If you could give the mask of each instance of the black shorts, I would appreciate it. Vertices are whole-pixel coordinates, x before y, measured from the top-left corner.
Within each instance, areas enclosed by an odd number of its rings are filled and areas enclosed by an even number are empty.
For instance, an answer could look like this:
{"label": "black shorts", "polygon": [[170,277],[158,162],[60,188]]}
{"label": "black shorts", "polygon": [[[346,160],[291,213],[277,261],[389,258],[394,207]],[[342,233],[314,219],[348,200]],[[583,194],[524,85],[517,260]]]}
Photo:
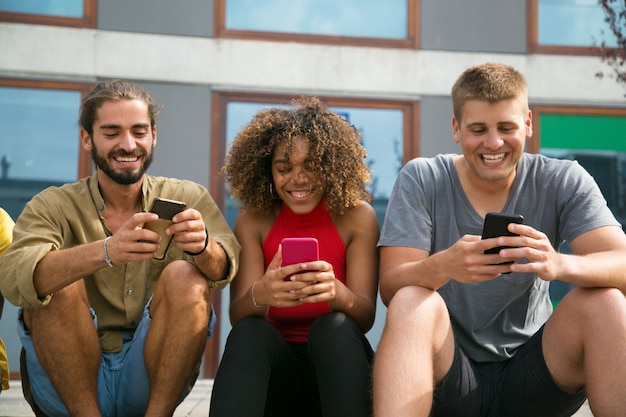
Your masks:
{"label": "black shorts", "polygon": [[563,417],[573,415],[582,405],[586,399],[586,393],[584,389],[574,394],[568,394],[557,387],[546,366],[542,350],[542,327],[510,360],[499,362],[477,363],[468,358],[459,346],[456,346],[452,367],[434,394],[432,417]]}

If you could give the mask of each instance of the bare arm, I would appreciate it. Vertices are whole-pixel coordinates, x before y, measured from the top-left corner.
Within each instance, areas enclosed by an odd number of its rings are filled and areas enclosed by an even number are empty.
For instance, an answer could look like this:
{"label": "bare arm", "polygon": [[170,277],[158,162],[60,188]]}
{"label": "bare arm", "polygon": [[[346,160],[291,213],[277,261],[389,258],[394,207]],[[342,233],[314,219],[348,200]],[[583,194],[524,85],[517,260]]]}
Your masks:
{"label": "bare arm", "polygon": [[[34,270],[33,283],[39,297],[44,297],[103,268],[109,268],[104,261],[104,240],[96,241],[66,249],[51,251],[39,261]],[[140,225],[157,217],[154,213],[136,213],[107,241],[107,246],[109,257],[114,265],[121,265],[133,261],[150,259],[153,255],[157,248],[158,234],[149,230],[139,228]]]}
{"label": "bare arm", "polygon": [[[246,316],[254,315],[264,317],[268,314],[268,306],[281,307],[291,307],[303,304],[302,295],[296,292],[310,284],[303,282],[296,282],[284,279],[307,268],[300,265],[293,265],[281,267],[281,253],[280,248],[266,270],[262,244],[264,235],[262,230],[265,225],[268,231],[274,219],[262,218],[251,215],[242,210],[238,216],[235,225],[234,232],[241,245],[240,266],[237,275],[231,284],[230,289],[231,302],[230,307],[230,318],[233,325]],[[253,297],[253,284],[254,286],[254,300]]]}
{"label": "bare arm", "polygon": [[229,260],[224,250],[213,238],[208,232],[201,213],[193,208],[185,210],[173,217],[173,223],[167,230],[168,233],[173,235],[173,243],[182,250],[189,253],[198,254],[194,256],[196,265],[207,279],[214,281],[219,281],[225,278],[229,271]]}
{"label": "bare arm", "polygon": [[[510,224],[509,230],[520,235],[519,237],[501,237],[494,239],[480,240],[479,236],[465,236],[448,249],[428,257],[427,251],[403,247],[385,247],[381,249],[381,296],[387,304],[398,289],[410,285],[417,285],[436,290],[451,279],[466,283],[477,282],[492,279],[505,272],[535,272],[545,281],[559,280],[582,287],[615,287],[626,291],[626,236],[620,227],[612,226],[602,227],[586,232],[570,243],[575,255],[559,253],[555,251],[546,235],[529,226]],[[501,250],[498,255],[484,255],[482,251],[495,246],[515,246],[518,248]],[[508,265],[492,265],[496,263],[506,261],[517,261],[528,258],[528,263],[515,263]]]}
{"label": "bare arm", "polygon": [[350,225],[351,236],[346,249],[346,285],[335,279],[335,297],[329,301],[330,307],[335,311],[344,312],[353,318],[364,332],[368,331],[374,323],[376,306],[376,298],[378,287],[379,255],[376,245],[379,237],[379,226],[375,211],[369,204],[364,203],[346,212],[341,221],[342,226],[338,227],[341,231],[344,225]]}
{"label": "bare arm", "polygon": [[253,315],[265,317],[268,311],[268,301],[264,299],[262,307],[256,307],[253,302],[252,295],[252,285],[258,281],[255,287],[255,301],[261,305],[259,294],[262,289],[259,284],[261,280],[266,279],[272,280],[271,276],[266,278],[265,264],[262,248],[262,238],[261,225],[267,222],[249,214],[243,210],[239,213],[235,223],[234,232],[241,245],[240,264],[237,275],[230,285],[230,318],[233,326],[244,317]]}
{"label": "bare arm", "polygon": [[[347,244],[346,262],[347,276],[345,285],[335,278],[332,265],[324,261],[311,262],[306,265],[293,265],[281,267],[281,252],[278,250],[266,271],[264,267],[264,257],[262,249],[263,227],[270,229],[273,219],[260,219],[243,212],[238,216],[235,226],[235,233],[242,247],[240,268],[237,276],[231,284],[231,299],[230,314],[233,325],[247,315],[265,316],[270,305],[276,307],[288,307],[308,303],[327,301],[333,310],[345,312],[355,319],[361,328],[365,331],[371,328],[374,320],[378,270],[378,259],[376,245],[378,237],[378,225],[375,213],[370,205],[364,205],[350,215],[358,216],[341,220],[352,229],[348,233],[350,238]],[[295,281],[285,281],[285,278],[295,274],[299,274]],[[254,283],[254,299],[260,307],[255,306],[252,297],[252,287]],[[315,272],[298,273],[310,268]]]}
{"label": "bare arm", "polygon": [[414,248],[393,246],[381,248],[381,265],[380,269],[381,291],[381,297],[386,305],[400,288],[407,286],[419,286],[433,290],[437,290],[452,279],[462,283],[472,283],[485,281],[493,279],[503,273],[511,271],[511,265],[498,265],[498,263],[517,259],[505,258],[501,254],[485,255],[484,250],[509,243],[499,241],[503,238],[481,240],[481,236],[471,235],[465,235],[450,247],[446,249],[429,256],[428,251]]}
{"label": "bare arm", "polygon": [[522,256],[529,259],[528,264],[516,264],[510,267],[512,271],[521,272],[536,272],[543,279],[549,281],[556,279],[581,287],[615,287],[626,291],[626,236],[620,227],[614,226],[601,227],[584,233],[572,241],[570,245],[575,255],[558,253],[554,251],[544,234],[527,226],[513,225],[509,229],[524,236],[515,239],[523,244],[522,248],[505,250],[503,255]]}

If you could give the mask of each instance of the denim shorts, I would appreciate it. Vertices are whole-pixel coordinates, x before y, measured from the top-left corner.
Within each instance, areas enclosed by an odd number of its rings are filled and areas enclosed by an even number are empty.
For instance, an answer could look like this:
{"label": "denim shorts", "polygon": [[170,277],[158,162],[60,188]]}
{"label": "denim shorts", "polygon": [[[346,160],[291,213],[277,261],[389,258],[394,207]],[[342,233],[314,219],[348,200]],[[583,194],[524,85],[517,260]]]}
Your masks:
{"label": "denim shorts", "polygon": [[[148,374],[144,361],[144,347],[146,336],[152,321],[149,312],[152,297],[145,306],[142,318],[135,331],[126,331],[123,336],[123,346],[120,352],[103,352],[97,381],[99,405],[103,416],[143,416],[149,400],[150,386]],[[68,412],[57,393],[36,355],[30,331],[26,330],[23,321],[23,311],[20,307],[18,311],[18,333],[25,351],[26,361],[31,390],[38,407],[49,415],[60,416],[69,416]],[[210,338],[213,331],[216,319],[212,306],[208,337]],[[180,399],[179,404],[188,395],[195,381],[195,378],[185,389]],[[96,328],[97,320],[94,309],[89,309]]]}
{"label": "denim shorts", "polygon": [[542,339],[543,327],[522,346],[512,358],[502,362],[477,363],[468,358],[460,347],[456,346],[452,367],[434,394],[432,417],[526,417],[530,416],[561,417],[571,416],[581,407],[587,397],[584,389],[572,395],[561,390],[552,379],[544,359],[542,349]]}

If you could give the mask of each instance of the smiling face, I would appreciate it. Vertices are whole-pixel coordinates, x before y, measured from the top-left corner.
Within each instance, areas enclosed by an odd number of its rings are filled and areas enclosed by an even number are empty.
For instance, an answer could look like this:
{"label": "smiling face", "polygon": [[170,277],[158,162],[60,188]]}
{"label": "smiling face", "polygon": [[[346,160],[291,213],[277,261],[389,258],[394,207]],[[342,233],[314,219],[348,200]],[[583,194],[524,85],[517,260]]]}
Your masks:
{"label": "smiling face", "polygon": [[491,183],[501,181],[509,185],[515,176],[516,166],[524,151],[525,142],[532,134],[532,113],[518,100],[510,99],[491,103],[480,100],[468,100],[463,107],[461,119],[457,121],[453,116],[452,123],[455,142],[460,143],[467,169],[472,181],[485,181]]}
{"label": "smiling face", "polygon": [[140,100],[117,100],[104,102],[97,111],[97,116],[93,125],[93,135],[91,136],[83,129],[81,129],[81,141],[84,148],[90,152],[97,168],[118,184],[126,185],[135,184],[142,178],[152,161],[153,150],[156,143],[156,127],[152,128],[146,104]]}
{"label": "smiling face", "polygon": [[281,143],[275,150],[272,160],[272,175],[276,192],[282,201],[289,206],[291,210],[298,214],[303,214],[311,212],[323,198],[324,188],[317,177],[310,171],[308,158],[309,154],[309,144],[306,139],[300,137],[293,139],[293,146],[288,159],[286,154],[287,146],[286,142]]}

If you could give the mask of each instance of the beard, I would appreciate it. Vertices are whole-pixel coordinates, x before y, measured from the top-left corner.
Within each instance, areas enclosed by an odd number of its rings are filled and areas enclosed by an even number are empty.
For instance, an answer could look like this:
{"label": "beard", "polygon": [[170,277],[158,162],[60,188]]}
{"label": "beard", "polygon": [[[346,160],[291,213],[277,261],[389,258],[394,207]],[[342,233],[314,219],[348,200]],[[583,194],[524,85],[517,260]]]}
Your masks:
{"label": "beard", "polygon": [[91,156],[97,168],[99,169],[112,179],[112,180],[121,185],[131,185],[137,183],[143,176],[151,164],[153,159],[153,154],[154,146],[152,146],[149,154],[142,150],[135,152],[128,153],[121,150],[112,152],[108,155],[111,159],[117,156],[124,157],[135,156],[144,157],[142,166],[136,171],[125,170],[117,171],[109,164],[108,159],[100,155],[92,139],[92,145]]}

